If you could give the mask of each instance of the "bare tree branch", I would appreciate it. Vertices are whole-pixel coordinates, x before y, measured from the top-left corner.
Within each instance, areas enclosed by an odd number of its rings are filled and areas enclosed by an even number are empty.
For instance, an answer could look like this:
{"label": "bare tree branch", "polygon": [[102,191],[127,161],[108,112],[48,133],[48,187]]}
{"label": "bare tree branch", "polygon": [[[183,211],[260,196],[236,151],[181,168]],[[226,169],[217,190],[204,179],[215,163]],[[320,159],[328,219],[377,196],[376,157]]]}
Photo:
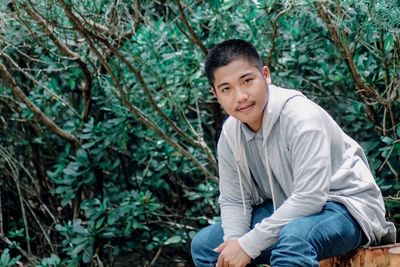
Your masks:
{"label": "bare tree branch", "polygon": [[141,4],[140,0],[135,0],[135,4],[134,13],[135,13],[134,18],[135,24],[134,22],[134,26],[135,30],[136,28],[137,30],[140,25],[141,21],[141,15],[140,17],[141,13],[140,14],[141,10]]}
{"label": "bare tree branch", "polygon": [[187,19],[185,14],[181,3],[180,0],[176,0],[179,10],[179,14],[182,21],[185,26],[188,30],[190,34],[191,38],[190,38],[192,42],[200,48],[205,55],[209,54],[208,53],[208,50],[201,41],[196,33],[190,25]]}
{"label": "bare tree branch", "polygon": [[97,57],[100,61],[111,77],[119,93],[120,98],[121,102],[125,105],[132,114],[136,115],[138,120],[146,126],[154,131],[165,141],[170,145],[175,148],[184,156],[190,159],[202,172],[205,176],[217,180],[217,177],[214,175],[204,166],[188,151],[181,145],[170,137],[154,122],[143,114],[140,109],[130,103],[119,81],[115,75],[112,68],[109,64],[105,59],[102,54],[95,46],[91,38],[90,39],[90,34],[84,27],[79,20],[73,13],[70,6],[63,0],[57,0],[62,6],[67,16],[70,20],[77,28],[85,38],[91,50],[95,53]]}
{"label": "bare tree branch", "polygon": [[[350,50],[348,45],[347,34],[346,32],[339,33],[334,25],[331,21],[329,17],[327,9],[322,2],[317,1],[315,4],[317,8],[319,16],[323,21],[326,25],[333,41],[336,46],[339,50],[349,69],[358,90],[360,94],[366,105],[367,112],[368,116],[375,126],[380,126],[376,112],[373,107],[369,103],[369,98],[375,98],[379,103],[384,104],[384,101],[376,89],[363,82],[355,64],[353,60],[353,55]],[[342,37],[343,41],[342,43],[340,36]]]}
{"label": "bare tree branch", "polygon": [[10,173],[8,174],[11,176],[15,183],[17,189],[19,202],[21,210],[22,217],[24,225],[25,235],[27,250],[27,255],[30,259],[32,257],[30,241],[31,241],[30,236],[28,224],[25,207],[24,202],[24,198],[21,189],[19,177],[20,177],[17,167],[14,161],[9,156],[7,151],[0,146],[0,154],[3,159],[7,165],[6,167],[8,168]]}
{"label": "bare tree branch", "polygon": [[66,132],[59,127],[42,112],[41,109],[36,106],[25,94],[19,87],[16,83],[12,76],[8,71],[4,65],[0,62],[0,74],[11,89],[15,97],[16,97],[26,104],[30,110],[34,113],[39,120],[41,122],[48,127],[49,131],[50,130],[72,145],[75,148],[79,147],[80,143],[78,139],[72,135]]}
{"label": "bare tree branch", "polygon": [[2,202],[2,196],[3,182],[1,182],[0,185],[0,236],[4,236],[3,217],[3,213]]}
{"label": "bare tree branch", "polygon": [[270,66],[273,53],[274,52],[276,43],[275,44],[277,34],[278,32],[277,23],[278,19],[288,12],[294,7],[295,1],[292,1],[287,8],[279,12],[274,18],[272,23],[273,25],[273,30],[271,40],[271,48],[265,61],[265,65],[268,66]]}
{"label": "bare tree branch", "polygon": [[28,7],[28,4],[24,3],[23,2],[22,6],[25,11],[44,29],[46,33],[61,52],[70,57],[71,60],[77,62],[81,69],[83,73],[85,81],[82,83],[81,88],[83,96],[84,108],[82,114],[82,120],[86,122],[88,118],[90,110],[90,96],[91,92],[92,80],[91,74],[85,62],[81,59],[79,55],[73,51],[55,35],[53,27],[38,13],[32,8]]}
{"label": "bare tree branch", "polygon": [[1,55],[15,68],[22,74],[30,80],[35,84],[39,86],[39,87],[43,89],[50,94],[56,99],[62,103],[62,105],[63,105],[69,108],[73,113],[79,117],[79,115],[75,109],[67,102],[65,101],[59,96],[51,90],[45,86],[37,80],[30,74],[26,71],[23,70],[8,54],[4,53]]}
{"label": "bare tree branch", "polygon": [[111,45],[105,38],[100,37],[92,32],[86,30],[80,20],[80,24],[87,34],[105,44],[108,49],[121,60],[136,77],[149,100],[149,104],[174,130],[190,144],[198,147],[202,149],[206,153],[212,167],[216,170],[217,166],[216,160],[211,150],[201,137],[194,131],[193,132],[196,136],[198,140],[195,140],[187,134],[175,123],[159,108],[155,101],[153,97],[150,89],[147,85],[140,71],[136,68],[120,53],[116,47]]}

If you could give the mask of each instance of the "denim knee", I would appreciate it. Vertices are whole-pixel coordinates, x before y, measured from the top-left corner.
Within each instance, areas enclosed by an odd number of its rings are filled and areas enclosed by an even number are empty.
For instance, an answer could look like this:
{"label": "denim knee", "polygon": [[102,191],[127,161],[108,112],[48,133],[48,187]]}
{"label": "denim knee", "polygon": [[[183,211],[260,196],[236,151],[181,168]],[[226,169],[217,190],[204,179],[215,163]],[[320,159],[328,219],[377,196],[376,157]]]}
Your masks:
{"label": "denim knee", "polygon": [[295,220],[282,227],[281,231],[280,232],[280,239],[282,239],[290,237],[294,237],[298,238],[307,242],[311,241],[310,238],[310,228],[308,224],[307,226],[307,222],[299,220]]}
{"label": "denim knee", "polygon": [[199,263],[198,263],[200,259],[197,258],[199,258],[199,254],[201,254],[202,253],[198,253],[202,250],[203,242],[204,242],[202,239],[201,234],[199,235],[200,232],[198,232],[194,237],[191,242],[191,253],[193,261],[195,264],[195,266],[199,266]]}
{"label": "denim knee", "polygon": [[212,250],[217,247],[219,244],[223,243],[223,232],[222,228],[220,224],[213,224],[203,229],[196,234],[191,243],[191,250],[192,258],[196,266],[201,267],[205,266],[209,267],[210,266],[214,266],[218,258],[218,254]]}
{"label": "denim knee", "polygon": [[279,239],[276,246],[271,253],[271,262],[272,266],[277,266],[281,267],[286,266],[303,266],[318,267],[319,265],[317,258],[317,253],[309,234],[304,228],[299,225],[295,223],[290,223],[285,226],[281,230]]}

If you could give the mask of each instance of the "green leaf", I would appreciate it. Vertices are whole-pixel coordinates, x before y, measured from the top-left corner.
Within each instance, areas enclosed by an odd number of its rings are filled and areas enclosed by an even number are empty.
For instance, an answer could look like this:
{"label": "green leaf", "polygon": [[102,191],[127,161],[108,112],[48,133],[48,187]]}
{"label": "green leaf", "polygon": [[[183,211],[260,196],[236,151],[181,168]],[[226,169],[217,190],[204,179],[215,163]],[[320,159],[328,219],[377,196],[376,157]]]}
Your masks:
{"label": "green leaf", "polygon": [[395,44],[394,34],[390,33],[386,33],[388,34],[385,34],[384,43],[384,47],[385,53],[387,53],[389,52],[394,48]]}
{"label": "green leaf", "polygon": [[73,176],[77,176],[78,172],[73,169],[68,167],[67,168],[63,170],[63,173],[67,175]]}
{"label": "green leaf", "polygon": [[95,228],[97,230],[101,228],[105,220],[106,216],[103,216],[101,217],[96,221]]}
{"label": "green leaf", "polygon": [[384,136],[381,138],[382,142],[383,142],[388,145],[391,145],[393,143],[393,139],[391,137],[387,136]]}
{"label": "green leaf", "polygon": [[168,239],[163,243],[166,245],[180,243],[182,240],[181,236],[174,235],[176,236],[173,236]]}
{"label": "green leaf", "polygon": [[0,260],[3,266],[7,266],[10,260],[9,249],[5,249],[2,254],[0,258]]}
{"label": "green leaf", "polygon": [[85,143],[80,147],[83,149],[88,149],[95,145],[97,142],[98,141],[94,141],[86,143]]}
{"label": "green leaf", "polygon": [[87,234],[87,230],[82,226],[79,224],[74,224],[73,226],[73,230],[75,233],[82,234]]}
{"label": "green leaf", "polygon": [[87,152],[83,149],[79,149],[77,153],[77,158],[79,162],[86,164],[88,163],[88,157]]}
{"label": "green leaf", "polygon": [[83,251],[88,244],[86,243],[87,242],[83,243],[77,246],[71,251],[67,254],[70,255],[72,257],[77,257],[79,253],[80,254]]}

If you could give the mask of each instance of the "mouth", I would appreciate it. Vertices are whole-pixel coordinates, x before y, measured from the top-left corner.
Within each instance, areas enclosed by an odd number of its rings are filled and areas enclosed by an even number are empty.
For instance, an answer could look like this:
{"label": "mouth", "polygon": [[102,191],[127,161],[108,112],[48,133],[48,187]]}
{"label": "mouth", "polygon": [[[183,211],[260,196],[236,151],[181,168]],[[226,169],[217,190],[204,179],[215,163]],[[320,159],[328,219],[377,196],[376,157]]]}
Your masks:
{"label": "mouth", "polygon": [[236,111],[243,112],[250,110],[255,104],[255,102],[252,102],[238,107],[237,106]]}

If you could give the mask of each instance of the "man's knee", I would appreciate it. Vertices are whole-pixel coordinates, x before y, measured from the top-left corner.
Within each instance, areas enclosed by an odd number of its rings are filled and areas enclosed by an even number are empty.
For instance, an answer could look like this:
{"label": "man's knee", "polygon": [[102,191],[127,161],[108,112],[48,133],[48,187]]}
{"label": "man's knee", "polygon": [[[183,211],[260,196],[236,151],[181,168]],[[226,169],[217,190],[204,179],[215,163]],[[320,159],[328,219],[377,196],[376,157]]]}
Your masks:
{"label": "man's knee", "polygon": [[204,245],[205,247],[205,239],[204,235],[201,230],[195,235],[191,242],[191,252],[193,256],[194,252],[199,251]]}
{"label": "man's knee", "polygon": [[212,250],[223,242],[223,232],[222,228],[220,224],[215,224],[207,227],[198,232],[193,239],[191,243],[191,252],[193,260],[196,266],[208,266],[212,263],[218,258],[218,254]]}
{"label": "man's knee", "polygon": [[289,238],[287,237],[297,238],[303,240],[307,242],[312,240],[309,240],[312,235],[311,232],[313,231],[311,226],[308,222],[300,220],[295,220],[283,226],[280,232],[280,239]]}
{"label": "man's knee", "polygon": [[310,238],[306,225],[302,225],[302,221],[301,223],[294,221],[282,227],[276,247],[272,250],[271,255],[271,262],[273,266],[307,266],[314,267],[318,266],[317,253],[315,245]]}

